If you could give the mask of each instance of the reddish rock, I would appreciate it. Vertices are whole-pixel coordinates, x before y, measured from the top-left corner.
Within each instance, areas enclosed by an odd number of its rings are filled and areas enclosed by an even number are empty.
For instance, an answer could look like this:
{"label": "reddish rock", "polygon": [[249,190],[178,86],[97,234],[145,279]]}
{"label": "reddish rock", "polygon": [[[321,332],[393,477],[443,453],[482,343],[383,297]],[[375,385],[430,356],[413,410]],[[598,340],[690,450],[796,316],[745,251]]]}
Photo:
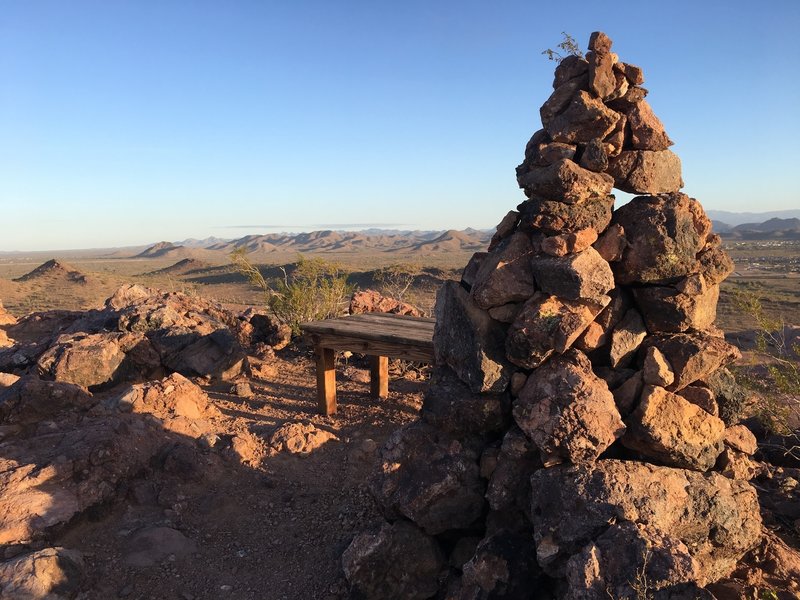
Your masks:
{"label": "reddish rock", "polygon": [[584,58],[572,55],[570,55],[561,60],[555,70],[553,86],[554,90],[569,81],[577,77],[587,74],[589,68],[588,63]]}
{"label": "reddish rock", "polygon": [[624,114],[620,114],[620,117],[614,128],[603,140],[605,147],[606,155],[610,158],[619,156],[624,148],[626,140],[627,123],[627,119]]}
{"label": "reddish rock", "polygon": [[542,467],[539,450],[533,442],[516,426],[512,426],[504,436],[496,462],[487,487],[486,498],[492,510],[499,511],[515,510],[528,511],[530,504],[530,477],[534,471]]}
{"label": "reddish rock", "polygon": [[491,318],[501,323],[510,324],[515,320],[522,307],[523,303],[519,302],[520,303],[510,303],[490,308],[488,312]]}
{"label": "reddish rock", "polygon": [[650,332],[665,332],[674,333],[683,332],[691,329],[702,330],[709,328],[715,322],[717,304],[719,297],[719,285],[703,285],[702,289],[686,293],[679,292],[675,287],[659,286],[647,286],[633,289],[635,299]]}
{"label": "reddish rock", "polygon": [[629,85],[629,87],[625,94],[621,97],[608,101],[608,106],[614,110],[624,115],[629,110],[637,103],[643,99],[648,95],[648,90],[635,84],[633,85]]}
{"label": "reddish rock", "polygon": [[621,224],[615,223],[608,228],[597,240],[593,246],[603,259],[610,263],[621,260],[627,245],[624,229]]}
{"label": "reddish rock", "polygon": [[605,173],[597,173],[584,169],[574,162],[567,159],[563,159],[545,167],[532,167],[525,173],[518,178],[518,182],[528,197],[537,197],[549,200],[555,200],[569,204],[578,203],[592,197],[609,195],[613,185],[613,178]]}
{"label": "reddish rock", "polygon": [[607,105],[612,101],[623,97],[627,94],[630,84],[624,74],[616,68],[616,63],[614,63],[613,75],[615,80],[615,87],[613,92],[604,98]]}
{"label": "reddish rock", "polygon": [[[613,131],[621,117],[618,113],[610,109],[599,99],[592,96],[589,92],[581,90],[574,95],[566,108],[551,119],[542,119],[545,129],[554,141],[575,144],[585,144],[596,138],[604,138]],[[613,87],[614,78],[612,74],[611,79]],[[570,86],[571,82],[562,87]]]}
{"label": "reddish rock", "polygon": [[644,385],[643,377],[641,371],[638,371],[613,391],[614,400],[619,411],[623,418],[627,417],[638,405]]}
{"label": "reddish rock", "polygon": [[430,535],[436,535],[448,530],[466,528],[483,513],[485,485],[479,474],[479,456],[476,451],[422,421],[418,421],[396,431],[388,440],[382,450],[378,472],[370,484],[373,495],[382,507],[387,517],[393,519],[403,516],[413,521]]}
{"label": "reddish rock", "polygon": [[[260,344],[265,344],[275,350],[280,350],[286,347],[291,341],[291,327],[279,321],[274,315],[262,310],[250,308],[240,316],[240,322],[249,325],[246,329],[247,335],[239,337],[239,342],[246,346],[256,346]],[[360,300],[356,298],[358,292],[351,298],[350,309],[351,314],[356,314],[352,310],[360,310],[364,312],[396,312],[402,314],[411,314],[417,316],[421,316],[420,312],[412,306],[398,302],[388,298],[383,298],[373,290],[366,290]],[[384,304],[388,301],[389,305]],[[397,303],[396,307],[393,303]]]}
{"label": "reddish rock", "polygon": [[614,286],[614,277],[609,265],[592,247],[581,252],[560,257],[556,257],[541,255],[534,258],[529,262],[538,288],[546,293],[570,300],[598,300],[606,295]]}
{"label": "reddish rock", "polygon": [[[761,535],[761,525],[756,492],[748,483],[728,479],[716,473],[703,473],[630,461],[602,460],[586,466],[562,465],[538,471],[531,477],[533,525],[539,563],[548,574],[559,577],[565,574],[568,559],[578,553],[601,531],[605,531],[611,523],[629,522],[646,526],[648,533],[684,545],[698,566],[696,583],[701,586],[728,575],[741,557],[758,543]],[[641,569],[646,556],[637,558],[637,569]]]}
{"label": "reddish rock", "polygon": [[613,69],[614,60],[610,53],[604,52],[595,52],[591,51],[587,53],[587,58],[589,65],[589,89],[597,96],[602,99],[606,99],[613,94],[616,88],[616,80]]}
{"label": "reddish rock", "polygon": [[545,144],[541,144],[538,148],[534,158],[532,164],[536,166],[548,166],[563,159],[573,159],[577,149],[575,145],[556,142],[552,142]]}
{"label": "reddish rock", "polygon": [[726,446],[717,461],[715,469],[728,478],[746,481],[753,479],[759,473],[759,467],[747,454]]}
{"label": "reddish rock", "polygon": [[7,424],[34,425],[39,422],[48,420],[67,412],[83,413],[93,407],[97,402],[91,393],[79,386],[63,382],[43,381],[32,376],[23,376],[7,387],[0,388],[0,423]]}
{"label": "reddish rock", "polygon": [[5,309],[1,300],[0,303],[0,326],[14,325],[17,323],[17,319]]}
{"label": "reddish rock", "polygon": [[609,350],[610,363],[613,368],[626,367],[633,359],[638,349],[647,335],[647,331],[645,327],[640,314],[635,309],[631,309],[626,312],[624,317],[616,326],[611,334],[611,344]]}
{"label": "reddish rock", "polygon": [[311,422],[286,422],[276,429],[270,437],[269,442],[270,450],[272,454],[283,452],[296,455],[307,456],[331,441],[338,441],[337,437],[329,431],[315,427]]}
{"label": "reddish rock", "polygon": [[51,547],[20,555],[0,564],[0,597],[9,599],[28,600],[40,599],[49,600],[59,600],[76,597],[85,581],[86,573],[83,556],[80,552],[60,547]]}
{"label": "reddish rock", "polygon": [[456,282],[448,281],[440,289],[437,295],[436,310],[436,323],[434,333],[434,350],[437,364],[447,364],[475,393],[484,392],[500,393],[506,389],[513,370],[505,355],[505,328],[475,304],[464,289]]}
{"label": "reddish rock", "polygon": [[497,226],[489,245],[489,251],[492,251],[502,241],[510,236],[516,229],[519,219],[519,213],[516,211],[509,211]]}
{"label": "reddish rock", "polygon": [[[734,270],[734,264],[731,258],[723,249],[719,247],[719,241],[715,245],[711,245],[701,251],[697,257],[700,265],[699,268],[701,273],[709,285],[718,284],[728,277]],[[713,233],[709,238],[715,237]]]}
{"label": "reddish rock", "polygon": [[601,324],[594,320],[581,335],[575,343],[575,347],[585,352],[590,352],[603,346],[607,340],[607,335]]}
{"label": "reddish rock", "polygon": [[554,89],[550,96],[540,108],[540,114],[541,120],[547,134],[547,141],[554,141],[571,143],[571,140],[554,140],[550,134],[548,126],[556,117],[567,109],[573,99],[583,90],[588,90],[588,84],[589,78],[587,73],[568,80]]}
{"label": "reddish rock", "polygon": [[737,359],[741,356],[740,350],[721,339],[701,332],[687,334],[658,334],[646,339],[645,346],[657,346],[672,367],[675,374],[675,382],[667,388],[671,391],[677,391],[707,376]]}
{"label": "reddish rock", "polygon": [[665,150],[674,143],[667,135],[663,125],[646,100],[642,99],[631,107],[626,113],[631,133],[631,144],[634,149],[641,150],[652,150],[656,151]]}
{"label": "reddish rock", "polygon": [[642,69],[640,67],[627,63],[618,63],[614,64],[625,76],[631,85],[636,86],[640,86],[645,82]]}
{"label": "reddish rock", "polygon": [[713,391],[708,388],[700,386],[690,385],[680,390],[676,393],[690,402],[698,406],[715,417],[719,417],[719,412]]}
{"label": "reddish rock", "polygon": [[748,455],[753,455],[757,449],[757,441],[754,435],[745,425],[741,424],[729,427],[725,430],[724,441],[725,445],[738,451]]}
{"label": "reddish rock", "polygon": [[614,178],[614,187],[633,194],[662,194],[678,192],[683,186],[681,171],[681,162],[677,155],[668,150],[653,151],[649,150],[623,150],[620,154],[609,161],[608,174]]}
{"label": "reddish rock", "polygon": [[588,358],[578,350],[571,350],[563,355],[552,359],[531,374],[515,403],[513,411],[514,418],[520,428],[539,448],[545,466],[567,461],[577,464],[595,461],[602,452],[624,433],[625,427],[614,404],[614,399],[605,382],[594,374]]}
{"label": "reddish rock", "polygon": [[355,292],[351,298],[349,308],[349,314],[380,313],[385,313],[416,316],[422,316],[422,312],[414,306],[396,299],[385,296],[374,290],[364,290]]}
{"label": "reddish rock", "polygon": [[610,53],[613,41],[603,32],[596,31],[591,33],[588,45],[588,49],[593,52],[600,53]]}
{"label": "reddish rock", "polygon": [[645,384],[639,405],[625,421],[628,429],[622,440],[623,445],[640,453],[645,456],[670,466],[706,471],[713,467],[719,455],[723,450],[722,441],[725,431],[724,422],[681,397],[657,386]]}
{"label": "reddish rock", "polygon": [[605,196],[587,200],[578,204],[566,204],[561,202],[537,199],[532,199],[520,205],[521,225],[528,230],[542,233],[549,236],[571,233],[590,228],[600,231],[604,231],[611,221],[614,202],[614,196]]}
{"label": "reddish rock", "polygon": [[514,322],[509,329],[505,345],[508,360],[522,368],[536,368],[554,352],[562,353],[568,349],[601,311],[611,300],[607,297],[598,302],[583,300],[566,300],[538,293],[525,304]]}
{"label": "reddish rock", "polygon": [[445,568],[445,557],[436,540],[408,522],[400,520],[392,524],[384,523],[378,531],[361,533],[354,538],[342,556],[342,568],[353,596],[367,600],[422,600],[432,597],[438,589],[440,572]]}
{"label": "reddish rock", "polygon": [[522,232],[516,232],[484,259],[477,273],[470,294],[478,307],[485,309],[510,303],[525,301],[536,292],[530,261],[533,251],[528,235]]}
{"label": "reddish rock", "polygon": [[615,274],[618,282],[623,284],[668,282],[698,271],[699,267],[696,257],[706,244],[706,240],[711,230],[711,223],[699,203],[684,194],[673,194],[659,197],[645,196],[637,197],[614,212],[614,222],[624,227],[627,246],[622,259],[615,266]]}
{"label": "reddish rock", "polygon": [[646,350],[642,374],[644,382],[649,385],[665,387],[673,383],[674,379],[674,374],[671,366],[661,352],[655,346],[651,346]]}

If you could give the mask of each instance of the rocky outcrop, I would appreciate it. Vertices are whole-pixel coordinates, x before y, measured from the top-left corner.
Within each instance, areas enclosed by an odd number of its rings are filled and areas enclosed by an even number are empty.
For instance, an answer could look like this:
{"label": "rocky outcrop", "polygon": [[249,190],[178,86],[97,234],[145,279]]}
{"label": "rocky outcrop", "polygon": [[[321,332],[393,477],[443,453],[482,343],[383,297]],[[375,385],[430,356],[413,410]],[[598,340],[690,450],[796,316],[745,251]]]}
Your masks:
{"label": "rocky outcrop", "polygon": [[349,306],[349,314],[359,314],[376,312],[415,316],[420,317],[423,313],[417,308],[412,305],[390,297],[385,296],[374,290],[359,290],[352,295]]}
{"label": "rocky outcrop", "polygon": [[[712,598],[704,587],[725,577],[761,537],[758,496],[747,480],[753,475],[751,435],[720,418],[716,388],[726,388],[725,367],[740,355],[714,327],[720,283],[733,267],[700,204],[682,192],[681,160],[669,150],[672,140],[646,100],[642,69],[619,60],[607,35],[595,31],[585,57],[567,57],[556,69],[553,92],[540,109],[543,128],[533,134],[515,174],[527,199],[502,219],[487,251],[474,254],[459,283],[447,282],[438,295],[434,343],[438,374],[431,380],[420,420],[393,435],[383,451],[372,491],[389,522],[412,521],[447,552],[452,569],[430,596],[473,600],[479,598],[529,598],[540,585],[558,598],[589,600],[612,598]],[[354,594],[364,598],[395,597],[392,589],[363,586],[359,577],[348,575]],[[615,211],[612,187],[640,195]],[[372,563],[379,571],[391,579],[393,565]],[[510,400],[513,422],[504,417],[504,404]],[[361,552],[363,541],[354,541],[349,552]],[[467,547],[474,553],[468,561],[461,555]]]}

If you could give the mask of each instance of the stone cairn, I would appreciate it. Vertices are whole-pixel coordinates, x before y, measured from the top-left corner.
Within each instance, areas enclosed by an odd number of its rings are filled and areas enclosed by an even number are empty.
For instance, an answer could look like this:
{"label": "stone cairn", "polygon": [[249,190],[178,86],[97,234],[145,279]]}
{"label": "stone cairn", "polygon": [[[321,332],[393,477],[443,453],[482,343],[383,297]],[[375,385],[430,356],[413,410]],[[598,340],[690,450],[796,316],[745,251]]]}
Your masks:
{"label": "stone cairn", "polygon": [[[714,324],[720,283],[733,267],[699,202],[682,193],[681,160],[668,149],[672,142],[646,100],[642,69],[619,61],[605,33],[592,33],[586,57],[568,56],[555,69],[554,92],[540,109],[543,128],[532,135],[516,177],[527,199],[502,219],[487,251],[474,254],[459,281],[445,284],[437,296],[434,371],[419,420],[395,432],[381,451],[380,468],[370,485],[387,521],[379,530],[358,535],[343,554],[343,567],[353,598],[531,599],[712,598],[705,586],[729,575],[743,555],[761,539],[761,522],[749,456],[755,451],[755,437],[729,417],[730,374],[724,367],[740,355]],[[613,188],[640,195],[614,211]]]}

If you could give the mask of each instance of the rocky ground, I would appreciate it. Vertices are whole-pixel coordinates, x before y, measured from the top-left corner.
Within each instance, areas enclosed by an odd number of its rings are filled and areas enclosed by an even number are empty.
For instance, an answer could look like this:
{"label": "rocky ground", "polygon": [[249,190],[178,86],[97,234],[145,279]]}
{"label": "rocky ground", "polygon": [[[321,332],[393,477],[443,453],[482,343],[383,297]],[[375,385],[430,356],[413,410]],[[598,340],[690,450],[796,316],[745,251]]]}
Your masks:
{"label": "rocky ground", "polygon": [[394,365],[389,399],[378,403],[369,399],[368,371],[358,357],[343,358],[338,370],[339,411],[334,418],[317,415],[314,364],[310,349],[300,344],[286,345],[285,336],[270,328],[253,313],[241,319],[198,298],[132,287],[115,296],[102,311],[84,313],[52,312],[17,320],[5,313],[0,322],[5,339],[0,348],[0,598],[178,598],[338,598],[346,594],[339,558],[355,533],[378,523],[377,507],[365,488],[380,447],[391,433],[419,413],[425,374],[407,365]]}

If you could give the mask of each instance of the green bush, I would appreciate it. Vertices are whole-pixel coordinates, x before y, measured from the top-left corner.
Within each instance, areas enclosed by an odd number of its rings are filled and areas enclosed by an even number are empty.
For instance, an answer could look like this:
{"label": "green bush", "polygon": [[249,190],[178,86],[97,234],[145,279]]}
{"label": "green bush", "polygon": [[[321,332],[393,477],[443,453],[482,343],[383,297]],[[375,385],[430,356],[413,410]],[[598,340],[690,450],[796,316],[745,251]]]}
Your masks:
{"label": "green bush", "polygon": [[291,327],[293,335],[300,335],[300,323],[340,316],[345,312],[349,298],[352,294],[354,287],[347,283],[347,277],[339,265],[320,258],[307,258],[300,255],[296,263],[288,268],[282,267],[283,276],[268,281],[257,267],[250,262],[243,249],[237,249],[230,257],[238,272],[245,276],[249,282],[262,290],[265,296],[265,303],[279,320]]}

